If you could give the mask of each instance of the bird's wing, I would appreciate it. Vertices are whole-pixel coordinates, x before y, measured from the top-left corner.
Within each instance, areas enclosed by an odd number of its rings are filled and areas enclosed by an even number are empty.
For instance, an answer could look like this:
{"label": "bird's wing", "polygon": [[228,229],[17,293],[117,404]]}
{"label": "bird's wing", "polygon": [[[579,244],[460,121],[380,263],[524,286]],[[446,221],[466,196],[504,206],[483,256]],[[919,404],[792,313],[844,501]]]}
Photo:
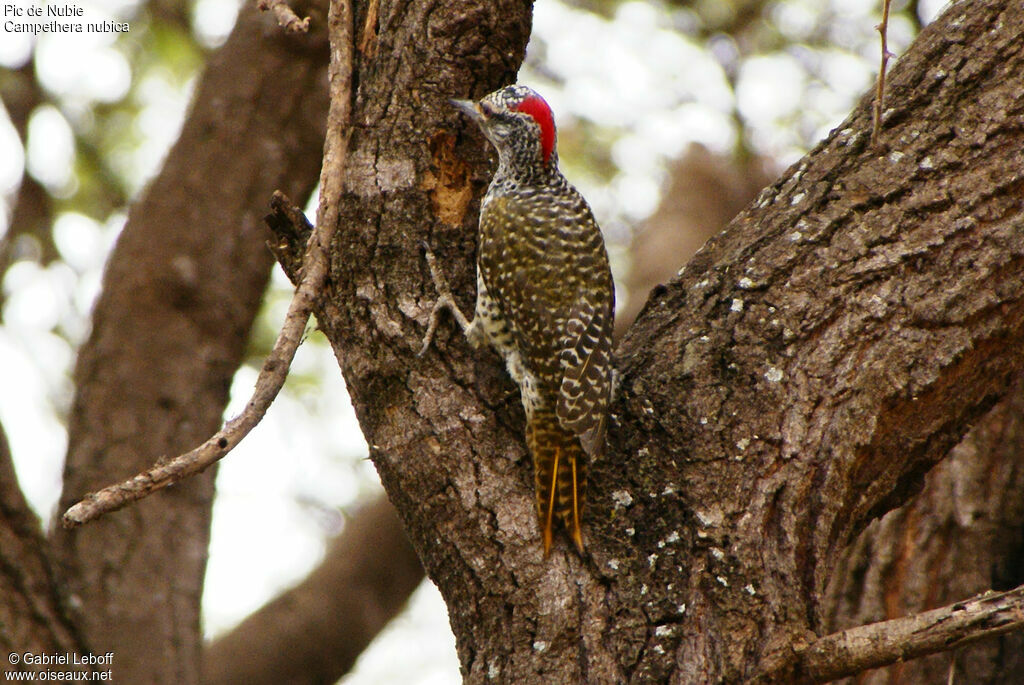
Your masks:
{"label": "bird's wing", "polygon": [[612,371],[612,301],[593,302],[583,296],[574,305],[567,322],[564,344],[559,356],[564,371],[556,411],[562,425],[577,435],[587,454],[594,457],[603,450],[607,411],[610,400]]}

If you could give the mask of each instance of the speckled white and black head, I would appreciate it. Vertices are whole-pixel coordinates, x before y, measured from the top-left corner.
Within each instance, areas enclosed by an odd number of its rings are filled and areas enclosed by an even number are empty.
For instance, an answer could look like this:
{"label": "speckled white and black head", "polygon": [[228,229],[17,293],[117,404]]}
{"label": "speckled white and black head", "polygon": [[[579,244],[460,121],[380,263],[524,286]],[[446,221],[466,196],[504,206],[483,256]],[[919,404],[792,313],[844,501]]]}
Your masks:
{"label": "speckled white and black head", "polygon": [[557,174],[558,166],[556,143],[556,131],[553,114],[547,102],[531,88],[520,85],[510,85],[493,92],[477,102],[466,100],[451,100],[452,104],[472,118],[499,153],[499,168],[495,175],[500,178],[509,175],[518,177],[518,181],[537,180]]}

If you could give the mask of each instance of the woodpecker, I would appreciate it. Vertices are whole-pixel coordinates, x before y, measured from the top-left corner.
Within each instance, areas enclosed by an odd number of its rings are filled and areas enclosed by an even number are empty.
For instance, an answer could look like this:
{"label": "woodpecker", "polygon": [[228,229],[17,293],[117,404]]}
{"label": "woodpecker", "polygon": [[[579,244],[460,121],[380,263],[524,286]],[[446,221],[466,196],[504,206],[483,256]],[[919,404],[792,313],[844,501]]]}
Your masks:
{"label": "woodpecker", "polygon": [[438,295],[420,353],[429,348],[441,309],[450,311],[474,348],[488,342],[503,356],[509,374],[519,387],[527,421],[526,440],[534,465],[537,513],[542,533],[544,555],[549,555],[555,525],[564,529],[582,554],[584,547],[581,524],[588,464],[599,458],[604,450],[608,410],[612,389],[612,338],[614,307],[614,287],[603,237],[587,202],[559,171],[554,118],[546,101],[531,88],[510,84],[477,101],[451,100],[452,104],[474,121],[498,152],[498,166],[481,204],[477,261],[477,297],[473,321],[468,321],[458,308],[428,246],[425,254]]}

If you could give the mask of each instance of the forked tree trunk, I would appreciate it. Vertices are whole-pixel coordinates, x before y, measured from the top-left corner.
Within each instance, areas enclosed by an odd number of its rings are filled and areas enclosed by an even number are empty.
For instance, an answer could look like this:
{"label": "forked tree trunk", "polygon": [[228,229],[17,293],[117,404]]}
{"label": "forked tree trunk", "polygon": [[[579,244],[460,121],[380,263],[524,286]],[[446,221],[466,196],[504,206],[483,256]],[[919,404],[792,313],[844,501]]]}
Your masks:
{"label": "forked tree trunk", "polygon": [[[525,683],[642,681],[721,682],[798,679],[795,651],[815,634],[884,613],[824,611],[826,589],[850,540],[873,519],[909,499],[926,473],[1008,389],[1022,366],[1024,251],[1024,10],[1016,0],[979,0],[954,4],[908,51],[891,74],[879,147],[869,144],[869,101],[704,248],[675,282],[658,289],[619,349],[621,377],[608,458],[594,466],[586,519],[587,555],[582,560],[564,545],[542,560],[518,399],[495,354],[473,352],[452,328],[424,359],[415,356],[434,294],[418,244],[428,240],[467,309],[472,300],[477,200],[486,182],[486,145],[445,104],[449,96],[479,95],[514,79],[529,31],[529,3],[507,0],[437,4],[386,0],[357,7],[354,128],[328,295],[318,316],[338,355],[381,477],[431,575],[447,601],[466,680]],[[295,87],[287,99],[267,81],[289,60],[260,42],[245,49],[255,82],[229,77],[196,105],[206,124],[185,130],[182,139],[197,147],[168,162],[168,177],[200,182],[193,201],[169,207],[181,184],[156,185],[130,222],[110,270],[77,377],[80,396],[73,413],[66,500],[149,464],[151,449],[182,452],[212,430],[267,269],[253,244],[252,212],[275,186],[308,187],[315,169],[292,155],[318,144],[319,55],[284,78]],[[130,682],[194,682],[198,677],[198,605],[210,494],[209,476],[52,542],[65,566],[57,571],[0,454],[1,639],[10,649],[116,651],[115,675]],[[231,117],[254,99],[267,108],[253,120],[270,130],[309,112],[309,133],[261,148]],[[233,146],[234,173],[216,165],[202,136],[222,125]],[[263,166],[258,184],[235,186],[256,149],[281,150],[281,167]],[[210,219],[247,216],[217,229]],[[158,230],[157,215],[179,233]],[[75,595],[61,598],[62,577]]]}

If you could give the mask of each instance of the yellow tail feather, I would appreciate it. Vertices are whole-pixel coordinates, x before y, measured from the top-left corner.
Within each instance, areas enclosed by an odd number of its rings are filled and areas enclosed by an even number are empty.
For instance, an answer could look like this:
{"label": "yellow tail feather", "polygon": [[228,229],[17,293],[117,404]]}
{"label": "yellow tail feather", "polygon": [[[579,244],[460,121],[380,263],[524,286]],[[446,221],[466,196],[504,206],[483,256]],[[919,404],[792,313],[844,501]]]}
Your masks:
{"label": "yellow tail feather", "polygon": [[583,554],[584,548],[581,532],[579,503],[579,499],[581,495],[577,480],[577,462],[573,458],[570,462],[572,474],[572,523],[570,532],[573,540],[579,552]]}
{"label": "yellow tail feather", "polygon": [[553,541],[553,530],[557,524],[566,530],[577,549],[582,553],[584,547],[581,524],[586,468],[586,456],[578,439],[574,434],[562,428],[554,414],[539,412],[530,423],[527,432],[527,441],[534,462],[537,508],[545,556],[549,554]]}
{"label": "yellow tail feather", "polygon": [[552,541],[553,518],[557,487],[557,477],[560,458],[560,447],[554,447],[554,454],[553,465],[551,469],[550,488],[547,499],[547,505],[542,527],[545,558],[549,554]]}

